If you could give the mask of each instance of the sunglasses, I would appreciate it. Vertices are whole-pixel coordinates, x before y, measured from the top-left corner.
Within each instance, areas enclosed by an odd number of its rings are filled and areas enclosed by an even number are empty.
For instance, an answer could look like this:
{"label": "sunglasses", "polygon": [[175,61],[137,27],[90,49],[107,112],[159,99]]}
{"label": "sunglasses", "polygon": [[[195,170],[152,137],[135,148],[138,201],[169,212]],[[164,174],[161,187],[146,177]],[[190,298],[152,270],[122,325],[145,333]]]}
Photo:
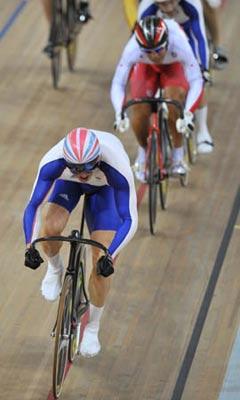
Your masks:
{"label": "sunglasses", "polygon": [[144,53],[158,53],[158,54],[162,52],[162,51],[166,49],[166,46],[162,46],[157,48],[147,49],[143,48],[142,51],[143,49]]}
{"label": "sunglasses", "polygon": [[66,162],[66,165],[70,170],[73,174],[78,174],[82,172],[91,172],[98,164],[98,160],[94,159],[93,161],[87,163],[81,164],[73,164]]}

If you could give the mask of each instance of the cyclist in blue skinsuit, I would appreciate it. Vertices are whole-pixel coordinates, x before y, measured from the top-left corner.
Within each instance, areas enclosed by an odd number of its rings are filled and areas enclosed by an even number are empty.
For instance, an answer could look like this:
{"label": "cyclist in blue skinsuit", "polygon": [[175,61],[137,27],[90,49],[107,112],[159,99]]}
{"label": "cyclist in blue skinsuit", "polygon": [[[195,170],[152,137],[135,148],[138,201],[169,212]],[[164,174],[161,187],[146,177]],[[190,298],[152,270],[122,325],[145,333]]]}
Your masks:
{"label": "cyclist in blue skinsuit", "polygon": [[[189,39],[190,44],[200,64],[203,75],[206,80],[209,78],[208,68],[209,56],[208,46],[206,37],[205,28],[202,5],[200,0],[142,0],[140,3],[138,13],[138,20],[148,15],[157,15],[164,18],[174,18],[183,28]],[[195,114],[196,120],[198,127],[197,139],[198,145],[198,153],[210,153],[213,149],[213,141],[208,129],[207,122],[207,108],[206,93],[199,107]]]}
{"label": "cyclist in blue skinsuit", "polygon": [[[136,195],[133,176],[128,157],[119,139],[109,133],[83,128],[76,128],[47,152],[41,160],[31,196],[24,213],[24,229],[26,242],[25,265],[35,270],[43,262],[38,251],[30,247],[31,242],[38,236],[40,218],[39,217],[40,206],[47,200],[48,208],[43,219],[43,226],[41,232],[44,236],[60,235],[67,224],[71,212],[75,208],[83,194],[88,194],[85,209],[86,218],[91,238],[102,243],[109,248],[110,257],[103,256],[100,250],[96,248],[92,249],[93,261],[93,267],[89,281],[90,307],[90,321],[85,330],[80,350],[84,356],[89,357],[96,355],[100,350],[100,344],[98,338],[99,325],[106,297],[110,288],[110,280],[109,276],[113,271],[112,260],[134,235],[137,227],[137,216]],[[63,272],[63,266],[59,252],[63,242],[43,242],[43,249],[48,258],[48,269],[41,286],[42,295],[48,300],[52,301],[56,300],[61,290],[61,283]]]}

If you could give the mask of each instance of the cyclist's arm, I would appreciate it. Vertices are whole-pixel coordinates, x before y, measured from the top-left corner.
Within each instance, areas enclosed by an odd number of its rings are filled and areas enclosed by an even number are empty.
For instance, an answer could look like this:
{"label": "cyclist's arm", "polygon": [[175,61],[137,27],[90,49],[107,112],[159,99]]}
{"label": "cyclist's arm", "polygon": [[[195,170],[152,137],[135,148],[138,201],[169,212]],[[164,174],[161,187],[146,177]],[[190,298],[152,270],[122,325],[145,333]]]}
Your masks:
{"label": "cyclist's arm", "polygon": [[139,20],[147,16],[152,15],[156,15],[158,10],[158,6],[156,5],[155,4],[153,0],[142,0],[140,4],[139,3],[137,19]]}
{"label": "cyclist's arm", "polygon": [[61,159],[52,161],[44,165],[40,166],[38,174],[34,184],[31,196],[29,201],[24,211],[23,224],[24,229],[25,239],[27,246],[31,243],[34,237],[34,233],[38,230],[38,220],[37,215],[39,208],[44,201],[48,194],[54,182],[61,174],[65,167],[65,162]]}
{"label": "cyclist's arm", "polygon": [[180,31],[181,41],[179,41],[178,52],[180,60],[184,68],[185,75],[189,84],[189,89],[187,94],[185,106],[185,110],[193,112],[197,109],[203,92],[203,80],[200,68],[198,63],[188,41],[184,33]]}
{"label": "cyclist's arm", "polygon": [[184,5],[184,9],[186,13],[189,17],[191,29],[193,35],[197,43],[197,52],[202,69],[208,69],[209,59],[209,53],[207,40],[206,35],[204,19],[203,14],[203,10],[202,5],[200,0],[191,0],[191,2],[185,1]]}
{"label": "cyclist's arm", "polygon": [[134,37],[133,35],[128,42],[123,52],[119,62],[116,69],[112,82],[110,94],[112,103],[116,113],[120,113],[124,102],[126,88],[132,66],[136,63],[138,59],[138,55],[139,51]]}
{"label": "cyclist's arm", "polygon": [[109,248],[109,252],[114,258],[119,252],[131,239],[135,233],[137,228],[138,219],[137,208],[136,193],[135,188],[134,181],[131,169],[129,165],[124,166],[124,174],[119,172],[119,171],[107,164],[103,166],[103,170],[106,174],[109,185],[113,187],[115,195],[115,200],[118,213],[122,221],[121,225],[117,231],[113,240]]}

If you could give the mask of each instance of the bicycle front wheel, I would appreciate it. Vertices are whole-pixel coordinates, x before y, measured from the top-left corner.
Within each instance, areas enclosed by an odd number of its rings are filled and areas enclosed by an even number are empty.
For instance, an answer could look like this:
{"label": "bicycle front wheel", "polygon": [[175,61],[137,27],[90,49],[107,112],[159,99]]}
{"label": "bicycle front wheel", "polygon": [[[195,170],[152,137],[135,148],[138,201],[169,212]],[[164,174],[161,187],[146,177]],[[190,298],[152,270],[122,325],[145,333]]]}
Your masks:
{"label": "bicycle front wheel", "polygon": [[50,36],[50,40],[52,44],[53,48],[53,53],[51,57],[51,71],[53,83],[53,88],[57,89],[60,77],[61,71],[61,48],[64,43],[64,34],[65,30],[64,25],[64,19],[63,4],[61,0],[52,0],[52,19]]}
{"label": "bicycle front wheel", "polygon": [[159,172],[157,162],[157,136],[156,132],[153,132],[151,138],[149,156],[149,181],[148,179],[149,185],[149,214],[150,232],[154,235],[156,230],[156,226],[157,206],[157,188],[159,177]]}
{"label": "bicycle front wheel", "polygon": [[75,262],[76,262],[74,282],[73,299],[72,319],[70,340],[69,349],[69,361],[72,362],[78,352],[81,330],[81,316],[87,311],[88,307],[88,299],[87,295],[85,291],[85,285],[86,263],[86,248],[83,244],[81,247],[80,253]]}
{"label": "bicycle front wheel", "polygon": [[54,355],[53,370],[53,394],[55,398],[58,398],[61,392],[63,384],[67,369],[68,358],[71,327],[72,305],[72,294],[73,290],[72,277],[69,275],[67,275],[64,281],[60,298],[59,302],[57,320],[56,324],[55,339]]}
{"label": "bicycle front wheel", "polygon": [[[160,198],[160,202],[162,210],[165,210],[167,206],[167,199],[169,183],[169,176],[168,171],[170,167],[171,161],[171,143],[169,135],[168,130],[167,120],[164,118],[162,114],[160,114],[160,122],[161,132],[160,136],[161,142],[161,150],[163,162],[163,166],[162,177],[160,180],[159,188]],[[162,112],[161,110],[160,113]]]}

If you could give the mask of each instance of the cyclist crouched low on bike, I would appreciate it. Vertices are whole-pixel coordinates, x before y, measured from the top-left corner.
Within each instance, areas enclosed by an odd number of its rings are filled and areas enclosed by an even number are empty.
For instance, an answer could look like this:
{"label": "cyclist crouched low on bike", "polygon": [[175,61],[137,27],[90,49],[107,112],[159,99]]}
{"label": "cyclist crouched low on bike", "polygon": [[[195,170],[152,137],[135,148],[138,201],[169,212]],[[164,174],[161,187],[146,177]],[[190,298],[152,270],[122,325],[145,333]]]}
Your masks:
{"label": "cyclist crouched low on bike", "polygon": [[[86,327],[80,349],[83,355],[89,357],[96,355],[100,350],[100,344],[98,338],[99,324],[106,298],[110,288],[110,274],[114,271],[112,260],[134,235],[137,227],[137,216],[136,195],[133,177],[128,157],[120,141],[113,134],[84,128],[76,128],[47,152],[41,160],[31,196],[24,213],[24,230],[27,247],[25,255],[25,266],[35,269],[43,262],[38,251],[30,247],[31,242],[38,236],[39,218],[39,208],[47,197],[48,207],[43,219],[41,234],[45,236],[61,235],[68,221],[70,214],[79,202],[81,195],[87,194],[87,199],[85,203],[85,215],[91,238],[108,247],[111,257],[105,258],[99,249],[93,247],[93,266],[89,282],[90,308],[90,318],[89,323]],[[48,300],[52,301],[56,300],[61,290],[63,266],[59,253],[62,242],[43,242],[43,249],[48,258],[48,269],[41,286],[42,295]]]}
{"label": "cyclist crouched low on bike", "polygon": [[[184,119],[179,120],[177,111],[169,105],[169,122],[171,133],[173,137],[173,156],[172,174],[183,174],[187,172],[184,163],[184,152],[182,144],[182,133],[187,133],[194,128],[192,113],[196,110],[201,99],[203,91],[203,81],[200,68],[185,34],[177,23],[173,20],[167,20],[154,16],[147,16],[136,24],[134,34],[129,40],[124,49],[113,78],[111,90],[111,98],[116,114],[115,125],[121,132],[129,128],[129,121],[127,115],[122,120],[121,111],[125,96],[125,90],[130,77],[130,89],[132,98],[153,97],[159,87],[164,88],[165,97],[176,100],[185,105]],[[136,162],[136,177],[140,180],[144,180],[145,152],[147,145],[147,135],[151,110],[150,106],[141,104],[133,106],[132,126],[139,144],[139,153]]]}

